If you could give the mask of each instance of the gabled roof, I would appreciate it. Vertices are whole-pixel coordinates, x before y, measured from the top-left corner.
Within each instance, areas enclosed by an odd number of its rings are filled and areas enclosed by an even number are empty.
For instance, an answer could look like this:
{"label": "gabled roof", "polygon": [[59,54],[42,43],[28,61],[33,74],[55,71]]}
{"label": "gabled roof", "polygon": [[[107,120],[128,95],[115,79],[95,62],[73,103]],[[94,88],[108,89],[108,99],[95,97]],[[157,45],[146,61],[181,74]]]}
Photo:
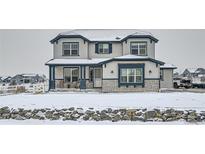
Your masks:
{"label": "gabled roof", "polygon": [[158,42],[158,41],[152,34],[148,32],[131,29],[78,29],[76,30],[72,30],[58,34],[55,38],[50,41],[52,43],[56,42],[57,41],[61,38],[81,38],[85,40],[85,41],[94,42],[106,41],[111,42],[122,42],[128,39],[129,38],[148,38],[156,42]]}
{"label": "gabled roof", "polygon": [[197,68],[187,68],[186,70],[190,72],[191,73],[195,73],[197,70]]}

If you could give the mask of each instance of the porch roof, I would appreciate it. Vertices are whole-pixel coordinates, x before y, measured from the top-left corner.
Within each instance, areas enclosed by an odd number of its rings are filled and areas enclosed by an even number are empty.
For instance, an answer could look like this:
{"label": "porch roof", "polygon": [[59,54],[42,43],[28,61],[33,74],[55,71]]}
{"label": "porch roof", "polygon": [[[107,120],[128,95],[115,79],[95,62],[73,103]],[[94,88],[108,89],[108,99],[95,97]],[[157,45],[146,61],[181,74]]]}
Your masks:
{"label": "porch roof", "polygon": [[161,66],[160,65],[160,69],[177,69],[177,67],[172,64],[165,64]]}
{"label": "porch roof", "polygon": [[91,59],[52,59],[47,62],[46,65],[96,65],[102,62],[104,62],[108,60],[110,60],[110,58],[95,58]]}
{"label": "porch roof", "polygon": [[151,58],[147,56],[143,56],[129,55],[125,55],[123,56],[111,58],[100,58],[84,59],[52,59],[47,62],[46,65],[99,65],[108,63],[114,61],[149,61],[162,65],[164,65],[164,62],[154,59]]}
{"label": "porch roof", "polygon": [[163,65],[164,63],[164,62],[151,58],[147,56],[130,55],[130,54],[128,55],[121,56],[119,57],[115,57],[110,59],[106,61],[101,62],[100,64],[112,62],[110,61],[150,61],[157,64]]}

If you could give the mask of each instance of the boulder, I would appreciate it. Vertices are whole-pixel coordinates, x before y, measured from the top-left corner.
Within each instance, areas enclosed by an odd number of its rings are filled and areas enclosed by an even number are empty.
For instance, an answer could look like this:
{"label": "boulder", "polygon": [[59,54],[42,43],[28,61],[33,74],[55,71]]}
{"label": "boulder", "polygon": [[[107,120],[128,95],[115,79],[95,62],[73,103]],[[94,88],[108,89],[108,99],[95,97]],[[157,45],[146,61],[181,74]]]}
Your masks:
{"label": "boulder", "polygon": [[99,116],[100,116],[101,120],[111,120],[111,118],[108,113],[104,112],[101,112]]}
{"label": "boulder", "polygon": [[4,107],[0,108],[0,114],[5,114],[3,113],[7,114],[5,113],[10,113],[10,111],[9,107],[5,106],[7,107]]}
{"label": "boulder", "polygon": [[3,113],[2,115],[1,113],[1,118],[4,119],[10,119],[11,115],[10,113]]}
{"label": "boulder", "polygon": [[113,109],[109,108],[107,109],[108,113],[112,113],[112,110]]}
{"label": "boulder", "polygon": [[71,116],[69,115],[65,115],[65,117],[61,120],[65,121],[68,120],[72,120]]}
{"label": "boulder", "polygon": [[156,117],[157,113],[157,112],[153,110],[154,111],[146,111],[144,114],[144,119],[147,120],[154,119]]}
{"label": "boulder", "polygon": [[71,107],[67,110],[72,111],[76,110],[75,109],[74,107]]}
{"label": "boulder", "polygon": [[90,119],[91,118],[87,115],[85,115],[84,117],[83,115],[83,120],[85,120],[86,121]]}
{"label": "boulder", "polygon": [[94,114],[93,116],[92,114],[92,119],[96,121],[100,121],[101,119],[101,118],[98,114]]}
{"label": "boulder", "polygon": [[125,114],[126,115],[122,115],[121,117],[121,120],[126,121],[130,120],[130,117],[129,116]]}
{"label": "boulder", "polygon": [[200,118],[198,118],[198,114],[195,112],[197,111],[189,110],[187,116],[187,120],[186,118],[187,122],[198,122],[196,121]]}
{"label": "boulder", "polygon": [[145,120],[143,116],[135,116],[133,117],[132,117],[131,121],[140,121],[145,122]]}
{"label": "boulder", "polygon": [[113,116],[112,118],[112,122],[116,122],[121,120],[121,116],[117,114],[118,115]]}
{"label": "boulder", "polygon": [[15,118],[15,120],[25,120],[25,118],[19,115],[18,114]]}
{"label": "boulder", "polygon": [[85,114],[90,115],[91,115],[95,114],[95,111],[87,110],[86,110]]}
{"label": "boulder", "polygon": [[32,113],[31,112],[27,112],[25,115],[26,120],[27,119],[30,119],[32,117]]}
{"label": "boulder", "polygon": [[135,113],[135,116],[142,116],[144,114],[140,111],[139,111]]}

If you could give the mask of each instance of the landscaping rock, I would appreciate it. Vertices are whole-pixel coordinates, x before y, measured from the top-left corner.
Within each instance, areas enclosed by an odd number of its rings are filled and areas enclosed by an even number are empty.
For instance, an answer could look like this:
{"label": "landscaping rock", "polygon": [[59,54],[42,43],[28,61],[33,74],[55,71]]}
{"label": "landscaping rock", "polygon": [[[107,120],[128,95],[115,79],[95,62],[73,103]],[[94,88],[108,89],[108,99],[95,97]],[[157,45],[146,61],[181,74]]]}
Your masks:
{"label": "landscaping rock", "polygon": [[74,107],[71,107],[67,110],[72,111],[76,110],[75,109]]}
{"label": "landscaping rock", "polygon": [[25,118],[19,115],[18,114],[15,118],[15,120],[25,120]]}
{"label": "landscaping rock", "polygon": [[91,118],[87,115],[85,115],[84,117],[83,115],[83,120],[85,120],[86,121],[90,119]]}
{"label": "landscaping rock", "polygon": [[119,116],[118,114],[112,117],[112,122],[116,122],[121,120],[120,114]]}
{"label": "landscaping rock", "polygon": [[0,114],[6,114],[10,113],[10,111],[9,107],[5,106],[7,107],[4,107],[0,108]]}
{"label": "landscaping rock", "polygon": [[144,114],[144,118],[145,120],[149,120],[155,118],[157,114],[156,111],[146,111]]}

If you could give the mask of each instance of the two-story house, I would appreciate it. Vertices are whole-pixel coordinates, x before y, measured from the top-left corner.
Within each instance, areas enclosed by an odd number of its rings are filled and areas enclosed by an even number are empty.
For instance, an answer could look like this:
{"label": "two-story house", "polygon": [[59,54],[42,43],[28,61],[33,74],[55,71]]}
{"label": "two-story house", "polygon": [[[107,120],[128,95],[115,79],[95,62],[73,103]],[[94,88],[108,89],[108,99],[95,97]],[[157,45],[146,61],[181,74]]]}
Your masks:
{"label": "two-story house", "polygon": [[163,62],[155,59],[155,45],[158,41],[151,33],[135,30],[93,29],[80,29],[78,30],[73,30],[66,32],[60,34],[50,41],[53,45],[53,58],[45,64],[49,66],[49,85],[50,89],[65,89],[69,88],[90,89],[96,88],[100,89],[104,92],[117,92],[140,91],[157,91],[161,88],[173,88],[173,71],[176,67],[172,65],[167,65]]}

